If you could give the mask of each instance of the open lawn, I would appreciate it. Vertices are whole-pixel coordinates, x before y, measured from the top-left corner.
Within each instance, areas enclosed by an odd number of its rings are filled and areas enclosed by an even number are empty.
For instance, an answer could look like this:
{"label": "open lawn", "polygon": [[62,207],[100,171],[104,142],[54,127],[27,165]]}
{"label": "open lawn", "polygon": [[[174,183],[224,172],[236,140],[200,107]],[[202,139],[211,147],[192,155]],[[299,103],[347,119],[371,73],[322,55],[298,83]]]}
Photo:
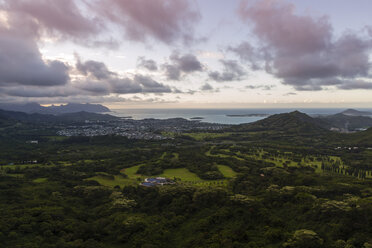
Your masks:
{"label": "open lawn", "polygon": [[38,179],[34,179],[33,182],[36,183],[42,183],[47,181],[47,178],[36,178]]}
{"label": "open lawn", "polygon": [[196,174],[189,171],[188,169],[184,168],[180,168],[176,169],[168,169],[164,170],[164,172],[158,176],[162,177],[171,178],[169,179],[178,178],[182,180],[180,181],[202,181]]}
{"label": "open lawn", "polygon": [[68,139],[70,137],[62,136],[47,136],[48,140],[53,141],[63,141]]}
{"label": "open lawn", "polygon": [[5,174],[8,176],[18,178],[23,178],[24,176],[24,174]]}
{"label": "open lawn", "polygon": [[2,165],[1,167],[4,169],[8,168],[11,169],[18,169],[18,168],[20,169],[36,167],[52,167],[53,165],[37,164],[18,164],[16,165]]}
{"label": "open lawn", "polygon": [[[175,169],[167,169],[161,174],[152,177],[165,177],[171,179],[179,179],[178,183],[189,185],[205,187],[203,186],[225,186],[228,184],[228,180],[225,179],[221,180],[204,180],[199,177],[194,173],[185,168],[179,168]],[[143,181],[147,176],[136,174],[138,169],[142,165],[139,165],[127,168],[126,168],[121,171],[121,173],[126,174],[128,178],[118,175],[114,176],[113,179],[107,176],[103,175],[97,175],[85,180],[93,180],[99,183],[104,186],[110,187],[114,187],[118,185],[122,187],[128,185],[138,185],[140,181]],[[231,168],[221,165],[223,166],[218,167],[225,172],[221,172],[228,177],[232,177],[236,174]]]}
{"label": "open lawn", "polygon": [[231,135],[231,133],[227,132],[223,133],[184,133],[184,135],[188,136],[198,141],[202,141],[202,140],[218,138],[223,137],[227,137]]}
{"label": "open lawn", "polygon": [[109,178],[104,176],[99,175],[86,179],[87,180],[92,180],[96,181],[100,184],[104,186],[110,187],[114,187],[118,185],[122,187],[128,185],[132,185],[140,183],[137,180],[133,179],[128,179],[120,175],[115,175],[113,180]]}
{"label": "open lawn", "polygon": [[229,166],[223,165],[217,165],[217,166],[220,171],[224,176],[224,177],[228,178],[232,178],[236,177],[237,173],[230,168]]}
{"label": "open lawn", "polygon": [[137,173],[138,170],[141,165],[136,165],[138,166],[135,166],[127,168],[121,170],[121,172],[127,175],[129,179],[134,179],[139,178],[142,176],[138,174]]}

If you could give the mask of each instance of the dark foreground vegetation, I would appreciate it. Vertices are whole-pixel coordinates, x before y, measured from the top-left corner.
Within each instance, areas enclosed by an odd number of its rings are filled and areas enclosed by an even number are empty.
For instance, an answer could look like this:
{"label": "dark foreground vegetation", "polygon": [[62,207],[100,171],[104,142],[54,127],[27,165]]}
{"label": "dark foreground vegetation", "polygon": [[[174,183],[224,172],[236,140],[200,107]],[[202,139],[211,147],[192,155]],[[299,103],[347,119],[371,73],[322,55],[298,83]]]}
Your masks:
{"label": "dark foreground vegetation", "polygon": [[[351,134],[332,133],[321,127],[299,112],[275,117],[252,124],[239,126],[216,132],[190,132],[173,134],[172,139],[157,141],[129,140],[123,137],[112,136],[92,137],[57,137],[53,125],[28,123],[4,118],[0,123],[0,247],[20,248],[53,247],[63,248],[136,247],[225,247],[350,248],[371,248],[372,242],[372,130]],[[175,185],[159,187],[143,187],[138,185],[144,177],[166,175],[176,181]],[[37,139],[38,144],[28,142]]]}

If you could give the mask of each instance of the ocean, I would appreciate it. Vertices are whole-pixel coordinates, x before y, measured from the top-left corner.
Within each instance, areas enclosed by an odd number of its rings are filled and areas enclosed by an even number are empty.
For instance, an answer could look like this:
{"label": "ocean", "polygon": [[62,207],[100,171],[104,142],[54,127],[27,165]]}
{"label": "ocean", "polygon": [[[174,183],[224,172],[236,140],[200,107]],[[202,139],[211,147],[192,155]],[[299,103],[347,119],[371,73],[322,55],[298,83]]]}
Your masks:
{"label": "ocean", "polygon": [[[226,124],[234,124],[251,123],[268,117],[263,115],[270,115],[282,113],[286,113],[298,110],[311,116],[318,115],[327,115],[339,113],[345,110],[344,108],[309,108],[299,109],[281,108],[266,109],[262,108],[258,109],[254,109],[250,108],[251,109],[114,109],[110,114],[122,117],[129,117],[136,120],[152,118],[157,119],[182,118],[191,120],[191,118],[200,117],[200,121],[204,122]],[[371,111],[371,109],[357,109],[364,111]],[[249,116],[241,116],[243,115],[251,115]],[[230,116],[227,115],[234,115]]]}

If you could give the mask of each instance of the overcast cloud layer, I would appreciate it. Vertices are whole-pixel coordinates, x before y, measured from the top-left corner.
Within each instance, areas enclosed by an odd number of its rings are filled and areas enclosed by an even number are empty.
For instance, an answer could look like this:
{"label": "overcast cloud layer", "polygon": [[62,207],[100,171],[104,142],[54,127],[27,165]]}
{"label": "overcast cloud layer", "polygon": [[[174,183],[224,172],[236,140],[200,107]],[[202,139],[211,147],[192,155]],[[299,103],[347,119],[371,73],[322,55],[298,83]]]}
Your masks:
{"label": "overcast cloud layer", "polygon": [[[303,14],[286,0],[239,0],[224,4],[234,5],[232,14],[227,17],[221,15],[220,20],[227,19],[239,27],[239,32],[246,35],[231,36],[215,39],[212,34],[223,28],[222,24],[203,19],[206,13],[202,11],[203,2],[190,0],[48,0],[0,0],[0,101],[16,100],[45,99],[51,103],[59,101],[141,101],[166,101],[188,95],[223,94],[225,89],[244,89],[248,92],[274,92],[284,88],[291,93],[279,92],[280,96],[295,96],[304,91],[331,91],[372,90],[372,81],[370,56],[372,45],[372,27],[369,22],[358,30],[347,29],[336,33],[329,15]],[[62,60],[58,55],[48,59],[43,52],[44,47],[52,47],[74,55],[72,60]],[[101,62],[94,54],[98,51],[105,51],[111,55],[123,55],[125,65],[103,57]],[[257,80],[253,77],[259,74],[277,81],[277,83]],[[234,30],[234,26],[227,26],[228,30]],[[216,11],[216,16],[225,13]],[[129,61],[133,61],[132,66],[128,66]]]}

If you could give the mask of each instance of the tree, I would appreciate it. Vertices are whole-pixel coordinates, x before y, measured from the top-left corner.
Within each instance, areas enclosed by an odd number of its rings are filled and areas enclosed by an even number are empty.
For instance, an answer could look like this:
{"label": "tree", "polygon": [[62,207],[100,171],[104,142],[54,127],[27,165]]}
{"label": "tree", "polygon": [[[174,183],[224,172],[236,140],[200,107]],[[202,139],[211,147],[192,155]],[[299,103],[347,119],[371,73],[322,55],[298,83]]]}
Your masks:
{"label": "tree", "polygon": [[323,243],[323,241],[318,235],[318,234],[311,230],[310,230],[303,229],[295,231],[295,232],[292,237],[292,238],[287,241],[283,246],[287,248],[313,248],[317,247],[318,248],[322,247]]}

